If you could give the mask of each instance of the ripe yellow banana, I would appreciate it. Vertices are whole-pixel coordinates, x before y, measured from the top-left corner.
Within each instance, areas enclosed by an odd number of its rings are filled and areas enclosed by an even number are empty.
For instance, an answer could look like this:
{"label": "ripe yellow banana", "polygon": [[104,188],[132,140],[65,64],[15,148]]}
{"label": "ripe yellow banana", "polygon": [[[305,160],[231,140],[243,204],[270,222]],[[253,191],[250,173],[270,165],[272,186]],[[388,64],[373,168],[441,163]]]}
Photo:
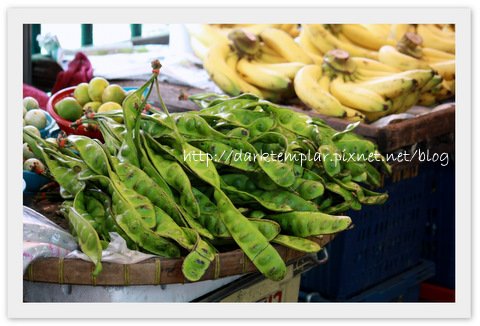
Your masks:
{"label": "ripe yellow banana", "polygon": [[368,30],[373,34],[383,39],[389,39],[391,28],[391,24],[361,24],[362,27]]}
{"label": "ripe yellow banana", "polygon": [[330,91],[343,105],[365,112],[380,112],[389,110],[392,105],[391,101],[384,98],[379,94],[368,89],[360,87],[358,84],[345,82],[341,76],[333,80],[330,84]]}
{"label": "ripe yellow banana", "polygon": [[446,37],[442,37],[432,32],[431,28],[423,24],[419,24],[417,27],[417,33],[422,37],[423,41],[423,45],[426,47],[432,48],[450,53],[455,53],[455,39],[448,38]]}
{"label": "ripe yellow banana", "polygon": [[[341,32],[352,42],[359,46],[373,50],[377,50],[386,45],[394,45],[395,42],[372,32],[371,30],[360,24],[342,24],[341,27]],[[375,28],[373,25],[371,28]]]}
{"label": "ripe yellow banana", "polygon": [[407,111],[417,104],[420,96],[421,95],[420,90],[418,90],[416,91],[406,95],[405,101],[404,101],[402,106],[398,108],[393,112],[391,113],[402,113]]}
{"label": "ripe yellow banana", "polygon": [[364,82],[356,83],[361,87],[367,89],[379,94],[384,97],[391,99],[398,97],[413,90],[417,87],[417,81],[411,78],[395,75],[391,75],[389,76],[372,79]]}
{"label": "ripe yellow banana", "polygon": [[297,72],[294,81],[295,92],[303,103],[317,112],[328,116],[343,117],[347,114],[343,105],[333,96],[319,85],[319,81],[322,77],[322,70],[320,66],[314,65],[306,65]]}
{"label": "ripe yellow banana", "polygon": [[378,53],[379,61],[383,63],[391,66],[403,71],[407,70],[418,69],[428,69],[428,64],[422,61],[408,55],[402,53],[398,51],[395,47],[388,45],[381,47]]}
{"label": "ripe yellow banana", "polygon": [[347,42],[341,40],[333,34],[326,28],[320,24],[306,24],[302,26],[307,29],[306,30],[312,42],[317,48],[320,51],[324,54],[331,50],[336,49],[341,49],[347,51],[351,56],[368,57],[366,58],[377,59],[378,57],[378,53]]}
{"label": "ripe yellow banana", "polygon": [[229,54],[233,51],[227,42],[221,42],[212,46],[207,53],[204,62],[204,67],[213,81],[227,94],[235,96],[244,93],[251,93],[260,96],[262,95],[258,89],[245,81],[238,75],[236,71],[231,68],[227,64],[226,60]]}
{"label": "ripe yellow banana", "polygon": [[429,24],[425,24],[424,27],[429,30],[434,34],[441,38],[453,40],[455,39],[455,33],[447,27],[449,27],[449,24],[443,25]]}
{"label": "ripe yellow banana", "polygon": [[311,41],[305,29],[303,27],[299,34],[298,41],[300,45],[303,49],[311,58],[315,64],[317,64],[321,65],[323,61],[323,57],[322,54],[315,46]]}
{"label": "ripe yellow banana", "polygon": [[371,122],[369,123],[376,121],[381,118],[394,113],[395,112],[402,109],[406,100],[409,95],[408,93],[404,94],[403,94],[396,98],[392,100],[392,105],[387,111],[379,112],[366,112],[364,113],[366,117],[366,121]]}
{"label": "ripe yellow banana", "polygon": [[237,66],[237,70],[242,77],[249,83],[255,86],[260,87],[264,89],[276,91],[280,91],[285,90],[291,85],[291,80],[283,75],[273,70],[264,67],[254,62],[250,61],[245,58],[243,58],[238,61]]}
{"label": "ripe yellow banana", "polygon": [[356,68],[355,73],[358,79],[366,80],[368,79],[391,75],[400,71],[399,69],[390,66],[380,62],[376,60],[360,57],[351,57],[349,60],[354,64]]}
{"label": "ripe yellow banana", "polygon": [[234,71],[236,71],[236,67],[239,60],[239,56],[238,55],[234,50],[227,55],[226,60],[225,60],[228,67]]}
{"label": "ripe yellow banana", "polygon": [[455,79],[455,60],[449,60],[447,61],[439,62],[430,64],[430,67],[434,70],[446,80],[451,80]]}
{"label": "ripe yellow banana", "polygon": [[270,63],[254,62],[259,66],[265,68],[268,70],[274,71],[282,75],[286,78],[293,80],[296,74],[305,64],[298,62],[275,63]]}
{"label": "ripe yellow banana", "polygon": [[352,122],[360,121],[364,121],[366,118],[365,114],[357,110],[347,107],[344,106],[346,113],[345,119]]}
{"label": "ripe yellow banana", "polygon": [[413,69],[415,70],[410,70],[403,72],[395,74],[398,78],[409,78],[415,80],[417,84],[417,88],[420,89],[424,87],[435,75],[434,71],[430,69]]}
{"label": "ripe yellow banana", "polygon": [[437,102],[436,96],[429,92],[424,92],[426,93],[423,93],[419,96],[418,105],[423,106],[429,107],[435,105]]}
{"label": "ripe yellow banana", "polygon": [[442,86],[454,94],[455,94],[455,81],[454,79],[452,80],[443,80],[442,82]]}
{"label": "ripe yellow banana", "polygon": [[278,29],[271,28],[267,28],[261,32],[259,36],[266,45],[275,50],[278,54],[286,59],[291,62],[302,62],[306,64],[310,64],[313,63],[312,59],[303,50],[293,39],[289,34],[282,30]]}
{"label": "ripe yellow banana", "polygon": [[453,54],[438,50],[431,48],[422,48],[422,59],[428,63],[433,63],[451,60],[455,60],[455,55]]}
{"label": "ripe yellow banana", "polygon": [[412,25],[408,24],[392,24],[390,28],[389,36],[388,38],[396,41],[400,41],[407,32],[414,32],[416,28]]}

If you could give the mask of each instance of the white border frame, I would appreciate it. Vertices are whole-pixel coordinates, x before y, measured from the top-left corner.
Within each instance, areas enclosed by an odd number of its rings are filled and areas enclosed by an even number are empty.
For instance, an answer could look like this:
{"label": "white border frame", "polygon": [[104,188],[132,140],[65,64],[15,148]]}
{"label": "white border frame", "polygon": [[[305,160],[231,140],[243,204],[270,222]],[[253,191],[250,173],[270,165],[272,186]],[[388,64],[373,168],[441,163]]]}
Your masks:
{"label": "white border frame", "polygon": [[7,80],[8,108],[20,107],[22,95],[22,25],[26,23],[159,23],[275,23],[322,23],[456,23],[456,58],[457,62],[456,73],[457,86],[456,97],[456,157],[462,159],[456,159],[456,303],[308,303],[263,304],[238,303],[221,305],[205,303],[67,303],[23,303],[22,263],[21,182],[21,118],[17,110],[7,110],[7,180],[7,196],[8,276],[7,313],[9,318],[180,318],[320,318],[471,318],[471,261],[472,257],[471,218],[471,166],[472,133],[471,126],[471,66],[471,11],[467,8],[338,8],[305,7],[299,8],[264,8],[226,7],[222,8],[190,7],[184,8],[157,7],[149,8],[10,8],[7,12]]}

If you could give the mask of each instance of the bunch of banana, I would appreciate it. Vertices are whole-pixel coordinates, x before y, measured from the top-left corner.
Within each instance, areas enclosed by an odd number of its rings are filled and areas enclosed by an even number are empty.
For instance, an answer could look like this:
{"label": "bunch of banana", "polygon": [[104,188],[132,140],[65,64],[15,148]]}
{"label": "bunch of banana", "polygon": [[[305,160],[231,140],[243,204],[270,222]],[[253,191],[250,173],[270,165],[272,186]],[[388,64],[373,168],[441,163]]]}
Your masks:
{"label": "bunch of banana", "polygon": [[422,93],[434,87],[441,82],[441,78],[434,78],[435,74],[431,69],[416,69],[403,72],[374,60],[366,58],[350,57],[348,52],[340,50],[332,50],[325,55],[321,67],[317,65],[308,65],[301,69],[295,77],[294,85],[297,96],[308,106],[320,113],[326,115],[346,118],[352,120],[360,120],[364,119],[371,122],[389,114],[404,112],[416,103]]}
{"label": "bunch of banana", "polygon": [[252,93],[262,98],[277,102],[280,102],[295,96],[293,88],[293,80],[297,72],[306,64],[312,63],[311,59],[286,31],[279,29],[268,27],[262,30],[259,35],[249,32],[244,28],[231,30],[226,40],[220,41],[209,49],[204,58],[204,66],[213,81],[226,93],[233,96],[247,92]]}
{"label": "bunch of banana", "polygon": [[[354,43],[342,33],[342,25],[336,24],[328,24],[324,25],[320,24],[302,24],[302,32],[305,31],[304,39],[308,38],[310,44],[316,48],[319,53],[324,54],[331,50],[338,49],[344,50],[348,52],[353,56],[357,56],[375,59],[378,57],[377,52],[358,45]],[[307,41],[301,41],[302,46]]]}
{"label": "bunch of banana", "polygon": [[455,54],[455,31],[451,25],[418,24],[416,31],[423,39],[424,46],[431,48],[450,53]]}
{"label": "bunch of banana", "polygon": [[424,105],[428,104],[432,105],[439,101],[441,101],[453,96],[455,93],[454,85],[455,75],[455,55],[453,54],[430,48],[422,47],[422,36],[411,32],[407,32],[395,47],[388,45],[379,49],[379,61],[403,71],[414,69],[432,69],[443,78],[441,85],[432,89],[430,94],[421,95],[421,104]]}

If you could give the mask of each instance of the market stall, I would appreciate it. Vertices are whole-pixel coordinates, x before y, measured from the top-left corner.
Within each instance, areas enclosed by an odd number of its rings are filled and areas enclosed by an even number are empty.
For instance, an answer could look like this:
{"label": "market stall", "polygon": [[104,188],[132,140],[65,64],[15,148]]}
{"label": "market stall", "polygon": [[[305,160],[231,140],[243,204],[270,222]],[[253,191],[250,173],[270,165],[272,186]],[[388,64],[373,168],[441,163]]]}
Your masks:
{"label": "market stall", "polygon": [[438,234],[424,236],[427,229],[454,220],[454,191],[440,182],[443,166],[454,164],[455,101],[455,30],[453,25],[331,25],[299,24],[213,25],[185,25],[189,43],[200,64],[191,67],[192,76],[172,72],[179,59],[152,60],[147,77],[107,79],[99,76],[52,93],[44,108],[32,97],[24,98],[24,302],[144,301],[149,302],[182,302],[419,301],[421,283],[435,275],[436,249]]}

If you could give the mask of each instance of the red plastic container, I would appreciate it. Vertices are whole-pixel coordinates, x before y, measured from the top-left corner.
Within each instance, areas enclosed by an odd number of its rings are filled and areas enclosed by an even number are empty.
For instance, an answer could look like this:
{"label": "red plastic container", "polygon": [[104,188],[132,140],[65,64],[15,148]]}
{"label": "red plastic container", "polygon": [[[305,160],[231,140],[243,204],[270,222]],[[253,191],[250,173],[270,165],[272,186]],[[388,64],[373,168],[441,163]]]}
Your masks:
{"label": "red plastic container", "polygon": [[103,141],[102,133],[98,130],[87,130],[84,125],[79,126],[76,128],[71,127],[72,122],[64,119],[59,116],[56,112],[54,108],[56,103],[64,98],[69,97],[73,97],[73,93],[76,87],[72,86],[64,89],[54,94],[49,98],[46,109],[48,113],[52,116],[59,126],[61,130],[68,134],[82,135],[87,136],[91,138],[95,138]]}

